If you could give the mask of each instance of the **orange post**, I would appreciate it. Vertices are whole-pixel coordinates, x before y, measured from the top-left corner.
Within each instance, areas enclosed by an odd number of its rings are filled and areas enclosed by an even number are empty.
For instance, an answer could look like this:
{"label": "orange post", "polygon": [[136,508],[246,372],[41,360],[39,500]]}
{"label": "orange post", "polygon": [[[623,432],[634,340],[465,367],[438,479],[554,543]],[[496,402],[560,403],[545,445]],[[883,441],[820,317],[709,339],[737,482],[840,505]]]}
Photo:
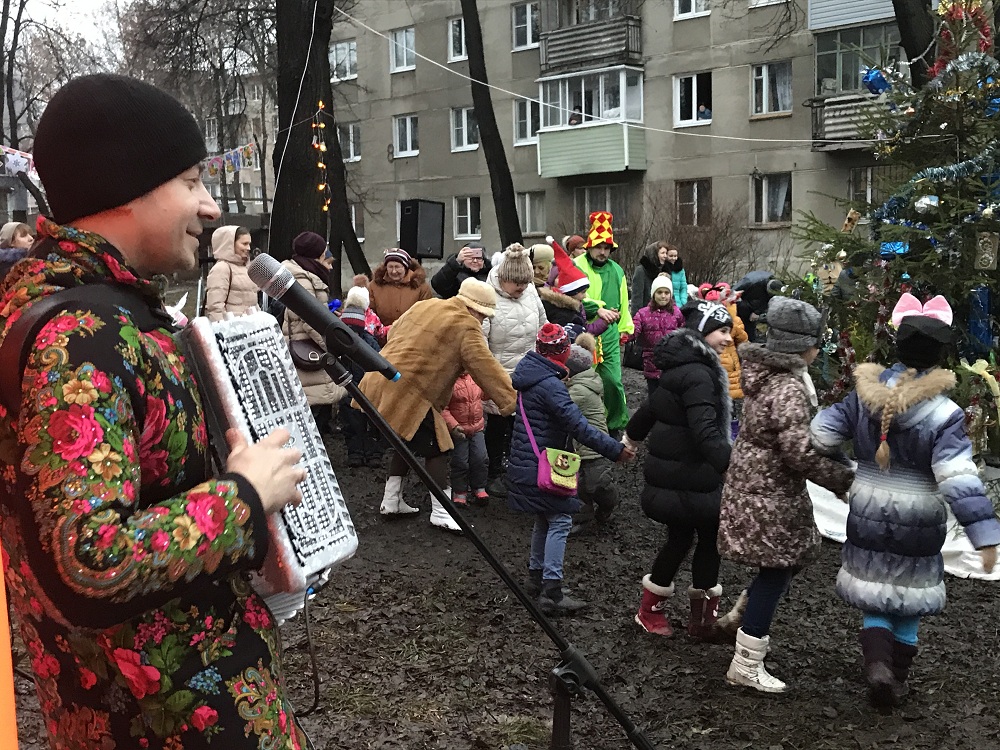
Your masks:
{"label": "orange post", "polygon": [[11,634],[5,587],[0,579],[0,747],[12,750],[17,750],[17,727],[15,707]]}

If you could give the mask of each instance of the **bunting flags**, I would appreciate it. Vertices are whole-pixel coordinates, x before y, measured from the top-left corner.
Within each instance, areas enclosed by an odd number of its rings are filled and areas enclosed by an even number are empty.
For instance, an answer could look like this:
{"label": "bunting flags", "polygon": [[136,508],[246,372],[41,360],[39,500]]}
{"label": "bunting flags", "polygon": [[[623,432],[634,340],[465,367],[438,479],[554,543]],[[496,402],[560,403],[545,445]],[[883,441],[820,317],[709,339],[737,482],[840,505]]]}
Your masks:
{"label": "bunting flags", "polygon": [[223,168],[229,174],[238,173],[241,169],[253,168],[257,151],[256,144],[252,142],[230,150],[220,155],[209,157],[205,162],[207,176],[211,178],[218,177]]}

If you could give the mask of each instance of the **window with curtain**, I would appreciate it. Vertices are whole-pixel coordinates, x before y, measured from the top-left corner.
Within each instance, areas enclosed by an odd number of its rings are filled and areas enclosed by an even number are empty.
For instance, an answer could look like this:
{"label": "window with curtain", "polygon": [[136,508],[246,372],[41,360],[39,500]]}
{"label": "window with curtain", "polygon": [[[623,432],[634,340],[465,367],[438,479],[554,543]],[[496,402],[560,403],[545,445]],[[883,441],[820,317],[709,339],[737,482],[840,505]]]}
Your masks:
{"label": "window with curtain", "polygon": [[759,115],[792,112],[792,70],[790,61],[781,61],[752,66],[752,115]]}
{"label": "window with curtain", "polygon": [[791,172],[767,174],[756,174],[752,176],[753,199],[752,204],[752,218],[754,224],[790,223],[792,218],[792,183]]}

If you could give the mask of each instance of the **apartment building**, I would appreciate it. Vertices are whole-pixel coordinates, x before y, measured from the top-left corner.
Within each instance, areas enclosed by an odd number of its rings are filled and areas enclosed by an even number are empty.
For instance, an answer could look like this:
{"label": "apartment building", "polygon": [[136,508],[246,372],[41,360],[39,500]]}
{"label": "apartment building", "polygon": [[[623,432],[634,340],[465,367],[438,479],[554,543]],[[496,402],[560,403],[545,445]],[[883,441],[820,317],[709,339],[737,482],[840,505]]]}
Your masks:
{"label": "apartment building", "polygon": [[[778,40],[774,22],[788,0],[737,0],[717,8],[708,0],[537,0],[529,1],[479,0],[486,61],[496,115],[505,144],[526,239],[585,230],[588,212],[602,208],[614,212],[623,231],[639,205],[646,211],[672,211],[679,224],[711,224],[714,207],[745,206],[746,223],[768,246],[786,244],[797,212],[810,211],[835,224],[844,216],[834,200],[872,195],[874,160],[857,138],[855,113],[868,102],[861,85],[862,62],[900,56],[891,0],[812,0],[794,28]],[[356,199],[351,209],[370,258],[397,242],[399,201],[415,197],[445,203],[445,251],[453,252],[472,240],[497,250],[499,243],[488,172],[474,116],[460,0],[360,0],[350,13],[371,30],[341,20],[335,24],[331,58],[340,135]]]}

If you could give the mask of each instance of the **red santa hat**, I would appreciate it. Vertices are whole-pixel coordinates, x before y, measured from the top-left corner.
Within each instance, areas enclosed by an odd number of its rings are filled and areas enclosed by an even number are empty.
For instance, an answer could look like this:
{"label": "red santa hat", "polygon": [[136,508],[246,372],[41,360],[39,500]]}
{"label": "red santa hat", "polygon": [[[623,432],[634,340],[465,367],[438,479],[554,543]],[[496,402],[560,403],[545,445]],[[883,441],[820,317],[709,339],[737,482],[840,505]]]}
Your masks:
{"label": "red santa hat", "polygon": [[586,274],[574,264],[571,258],[566,252],[551,236],[546,239],[552,247],[554,252],[554,262],[558,270],[555,286],[559,292],[570,295],[589,288],[590,283]]}

